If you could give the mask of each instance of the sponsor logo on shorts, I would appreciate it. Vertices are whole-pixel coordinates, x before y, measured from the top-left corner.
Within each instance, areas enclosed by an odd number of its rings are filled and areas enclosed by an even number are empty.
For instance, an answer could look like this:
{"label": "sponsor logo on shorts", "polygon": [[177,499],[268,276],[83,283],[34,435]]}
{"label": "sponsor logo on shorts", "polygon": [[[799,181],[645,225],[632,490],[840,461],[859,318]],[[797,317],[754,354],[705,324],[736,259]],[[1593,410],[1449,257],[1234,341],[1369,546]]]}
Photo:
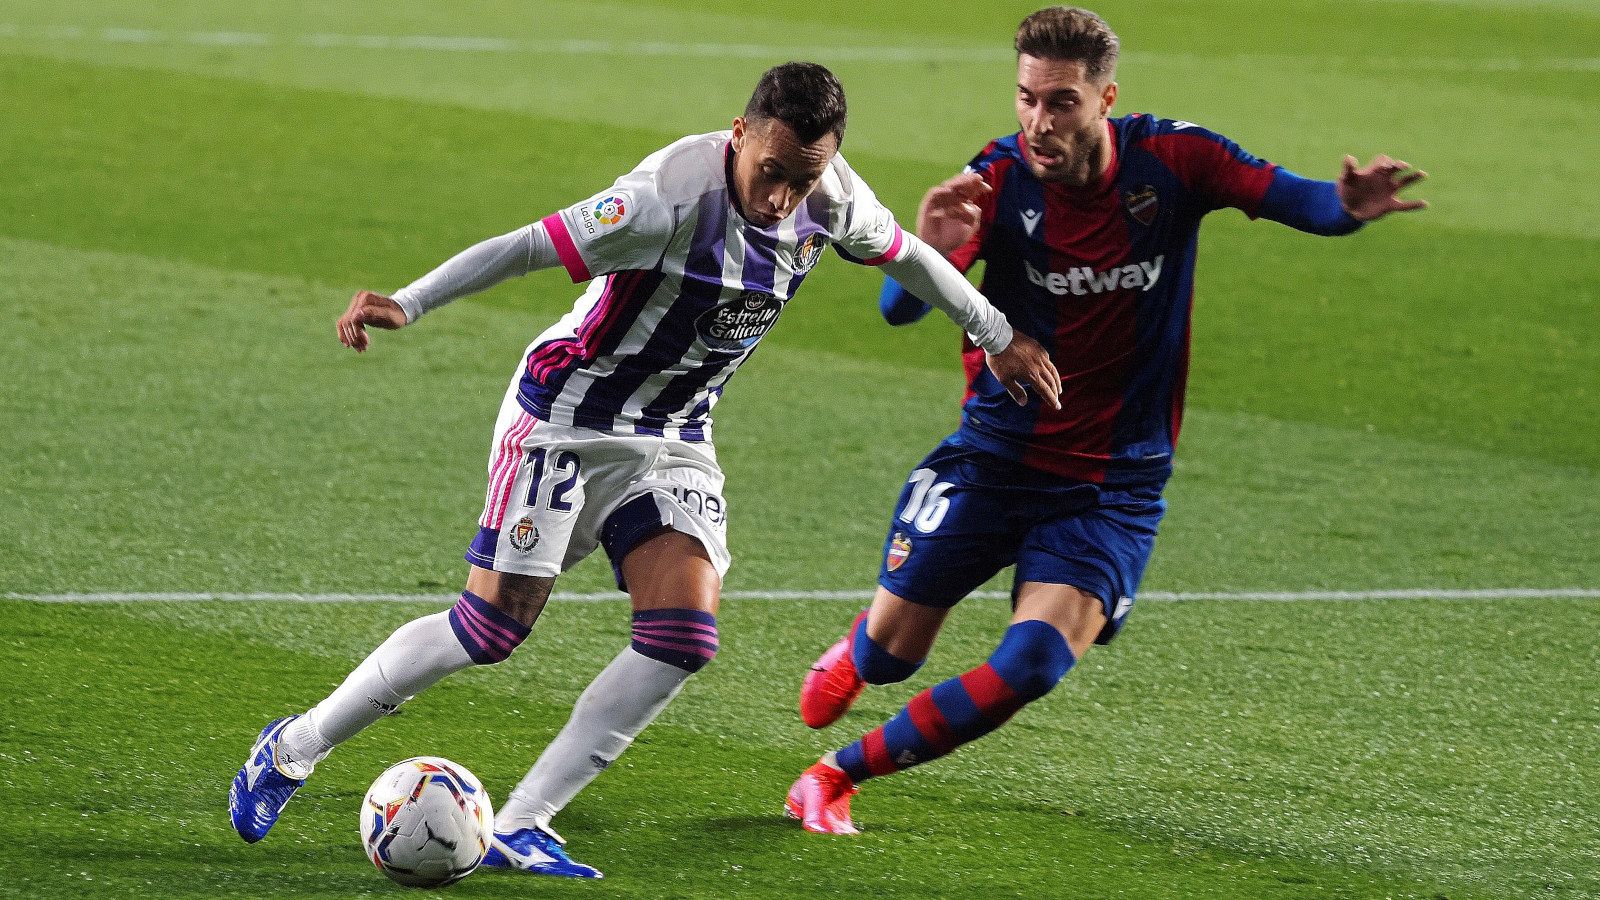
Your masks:
{"label": "sponsor logo on shorts", "polygon": [[710,491],[678,485],[673,485],[672,492],[680,506],[693,515],[701,518],[720,529],[726,524],[726,503],[722,497]]}
{"label": "sponsor logo on shorts", "polygon": [[893,538],[887,555],[886,566],[889,571],[893,572],[902,566],[912,551],[912,542],[901,532],[896,532]]}
{"label": "sponsor logo on shorts", "polygon": [[1125,206],[1130,216],[1139,223],[1148,226],[1155,220],[1159,207],[1159,198],[1154,188],[1149,185],[1143,185],[1138,189],[1127,193],[1124,198]]}
{"label": "sponsor logo on shorts", "polygon": [[512,547],[521,552],[531,551],[538,544],[540,537],[538,530],[530,517],[523,516],[512,528],[509,535],[509,541]]}
{"label": "sponsor logo on shorts", "polygon": [[702,342],[716,351],[739,352],[753,347],[777,320],[783,309],[783,302],[772,294],[760,291],[746,290],[739,297],[720,304],[702,314],[695,322]]}
{"label": "sponsor logo on shorts", "polygon": [[814,233],[805,238],[797,248],[794,255],[794,270],[796,274],[804,274],[814,267],[820,260],[825,244],[825,239],[821,233]]}
{"label": "sponsor logo on shorts", "polygon": [[1125,596],[1118,599],[1111,618],[1114,620],[1119,620],[1123,618],[1131,608],[1134,600],[1130,597]]}

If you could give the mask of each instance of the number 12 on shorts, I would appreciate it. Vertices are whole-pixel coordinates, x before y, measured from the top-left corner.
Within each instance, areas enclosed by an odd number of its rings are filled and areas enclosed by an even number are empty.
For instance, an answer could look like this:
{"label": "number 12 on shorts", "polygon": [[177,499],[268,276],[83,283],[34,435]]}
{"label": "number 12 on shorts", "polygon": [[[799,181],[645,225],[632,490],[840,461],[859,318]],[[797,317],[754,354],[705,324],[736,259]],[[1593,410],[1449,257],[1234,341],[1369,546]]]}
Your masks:
{"label": "number 12 on shorts", "polygon": [[537,507],[542,484],[547,473],[554,477],[567,476],[553,486],[548,499],[548,509],[558,512],[570,512],[574,508],[567,496],[578,484],[580,464],[578,455],[571,451],[561,451],[547,460],[547,449],[538,447],[529,454],[528,464],[533,468],[526,497],[526,507]]}
{"label": "number 12 on shorts", "polygon": [[941,524],[949,509],[952,500],[942,495],[954,485],[949,482],[936,482],[938,475],[933,469],[922,468],[913,472],[907,484],[911,486],[911,494],[898,518],[924,533],[933,532]]}

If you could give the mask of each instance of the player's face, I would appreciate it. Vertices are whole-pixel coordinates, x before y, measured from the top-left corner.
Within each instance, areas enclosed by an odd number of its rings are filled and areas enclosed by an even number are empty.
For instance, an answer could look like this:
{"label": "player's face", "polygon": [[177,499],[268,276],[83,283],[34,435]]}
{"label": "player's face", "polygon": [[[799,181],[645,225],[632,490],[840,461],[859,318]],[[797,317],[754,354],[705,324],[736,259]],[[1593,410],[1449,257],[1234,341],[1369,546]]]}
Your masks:
{"label": "player's face", "polygon": [[733,193],[740,212],[746,220],[761,228],[769,228],[793,213],[817,185],[838,149],[838,139],[830,132],[811,144],[802,143],[790,127],[774,118],[748,122],[740,116],[733,121]]}
{"label": "player's face", "polygon": [[1093,161],[1104,156],[1098,152],[1108,139],[1105,121],[1115,101],[1118,87],[1111,81],[1099,83],[1088,80],[1086,63],[1021,55],[1018,60],[1018,77],[1016,109],[1024,140],[1027,161],[1034,175],[1041,180],[1085,184],[1100,172],[1091,170]]}

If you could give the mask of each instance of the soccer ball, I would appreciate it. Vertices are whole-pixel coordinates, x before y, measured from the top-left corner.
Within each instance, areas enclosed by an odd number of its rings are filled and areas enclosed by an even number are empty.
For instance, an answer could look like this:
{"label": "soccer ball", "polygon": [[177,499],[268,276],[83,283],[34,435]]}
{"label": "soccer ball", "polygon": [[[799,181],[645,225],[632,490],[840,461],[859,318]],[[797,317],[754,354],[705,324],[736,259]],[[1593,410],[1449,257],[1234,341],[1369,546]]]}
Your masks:
{"label": "soccer ball", "polygon": [[478,779],[461,765],[439,757],[415,757],[401,761],[380,774],[366,794],[361,811],[361,834],[367,856],[386,876],[403,885],[419,887],[443,887],[466,877],[482,862],[492,836],[493,809],[489,798]]}

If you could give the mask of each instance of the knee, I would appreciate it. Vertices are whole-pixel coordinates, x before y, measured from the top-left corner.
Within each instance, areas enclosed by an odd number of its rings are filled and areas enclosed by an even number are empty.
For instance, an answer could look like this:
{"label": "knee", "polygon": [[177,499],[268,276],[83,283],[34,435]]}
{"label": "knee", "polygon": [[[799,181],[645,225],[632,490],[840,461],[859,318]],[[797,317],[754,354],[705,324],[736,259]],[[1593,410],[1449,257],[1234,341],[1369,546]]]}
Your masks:
{"label": "knee", "polygon": [[633,614],[631,647],[638,653],[692,673],[696,673],[713,659],[720,645],[715,615],[704,610],[683,608],[640,610]]}
{"label": "knee", "polygon": [[906,660],[892,654],[870,637],[867,631],[867,613],[862,613],[854,623],[850,645],[851,659],[860,678],[867,683],[877,685],[901,682],[911,677],[923,664],[924,660]]}
{"label": "knee", "polygon": [[991,666],[1017,695],[1030,701],[1045,695],[1064,677],[1076,660],[1066,640],[1054,626],[1042,621],[1028,620],[1010,625],[1001,643],[989,660]]}

